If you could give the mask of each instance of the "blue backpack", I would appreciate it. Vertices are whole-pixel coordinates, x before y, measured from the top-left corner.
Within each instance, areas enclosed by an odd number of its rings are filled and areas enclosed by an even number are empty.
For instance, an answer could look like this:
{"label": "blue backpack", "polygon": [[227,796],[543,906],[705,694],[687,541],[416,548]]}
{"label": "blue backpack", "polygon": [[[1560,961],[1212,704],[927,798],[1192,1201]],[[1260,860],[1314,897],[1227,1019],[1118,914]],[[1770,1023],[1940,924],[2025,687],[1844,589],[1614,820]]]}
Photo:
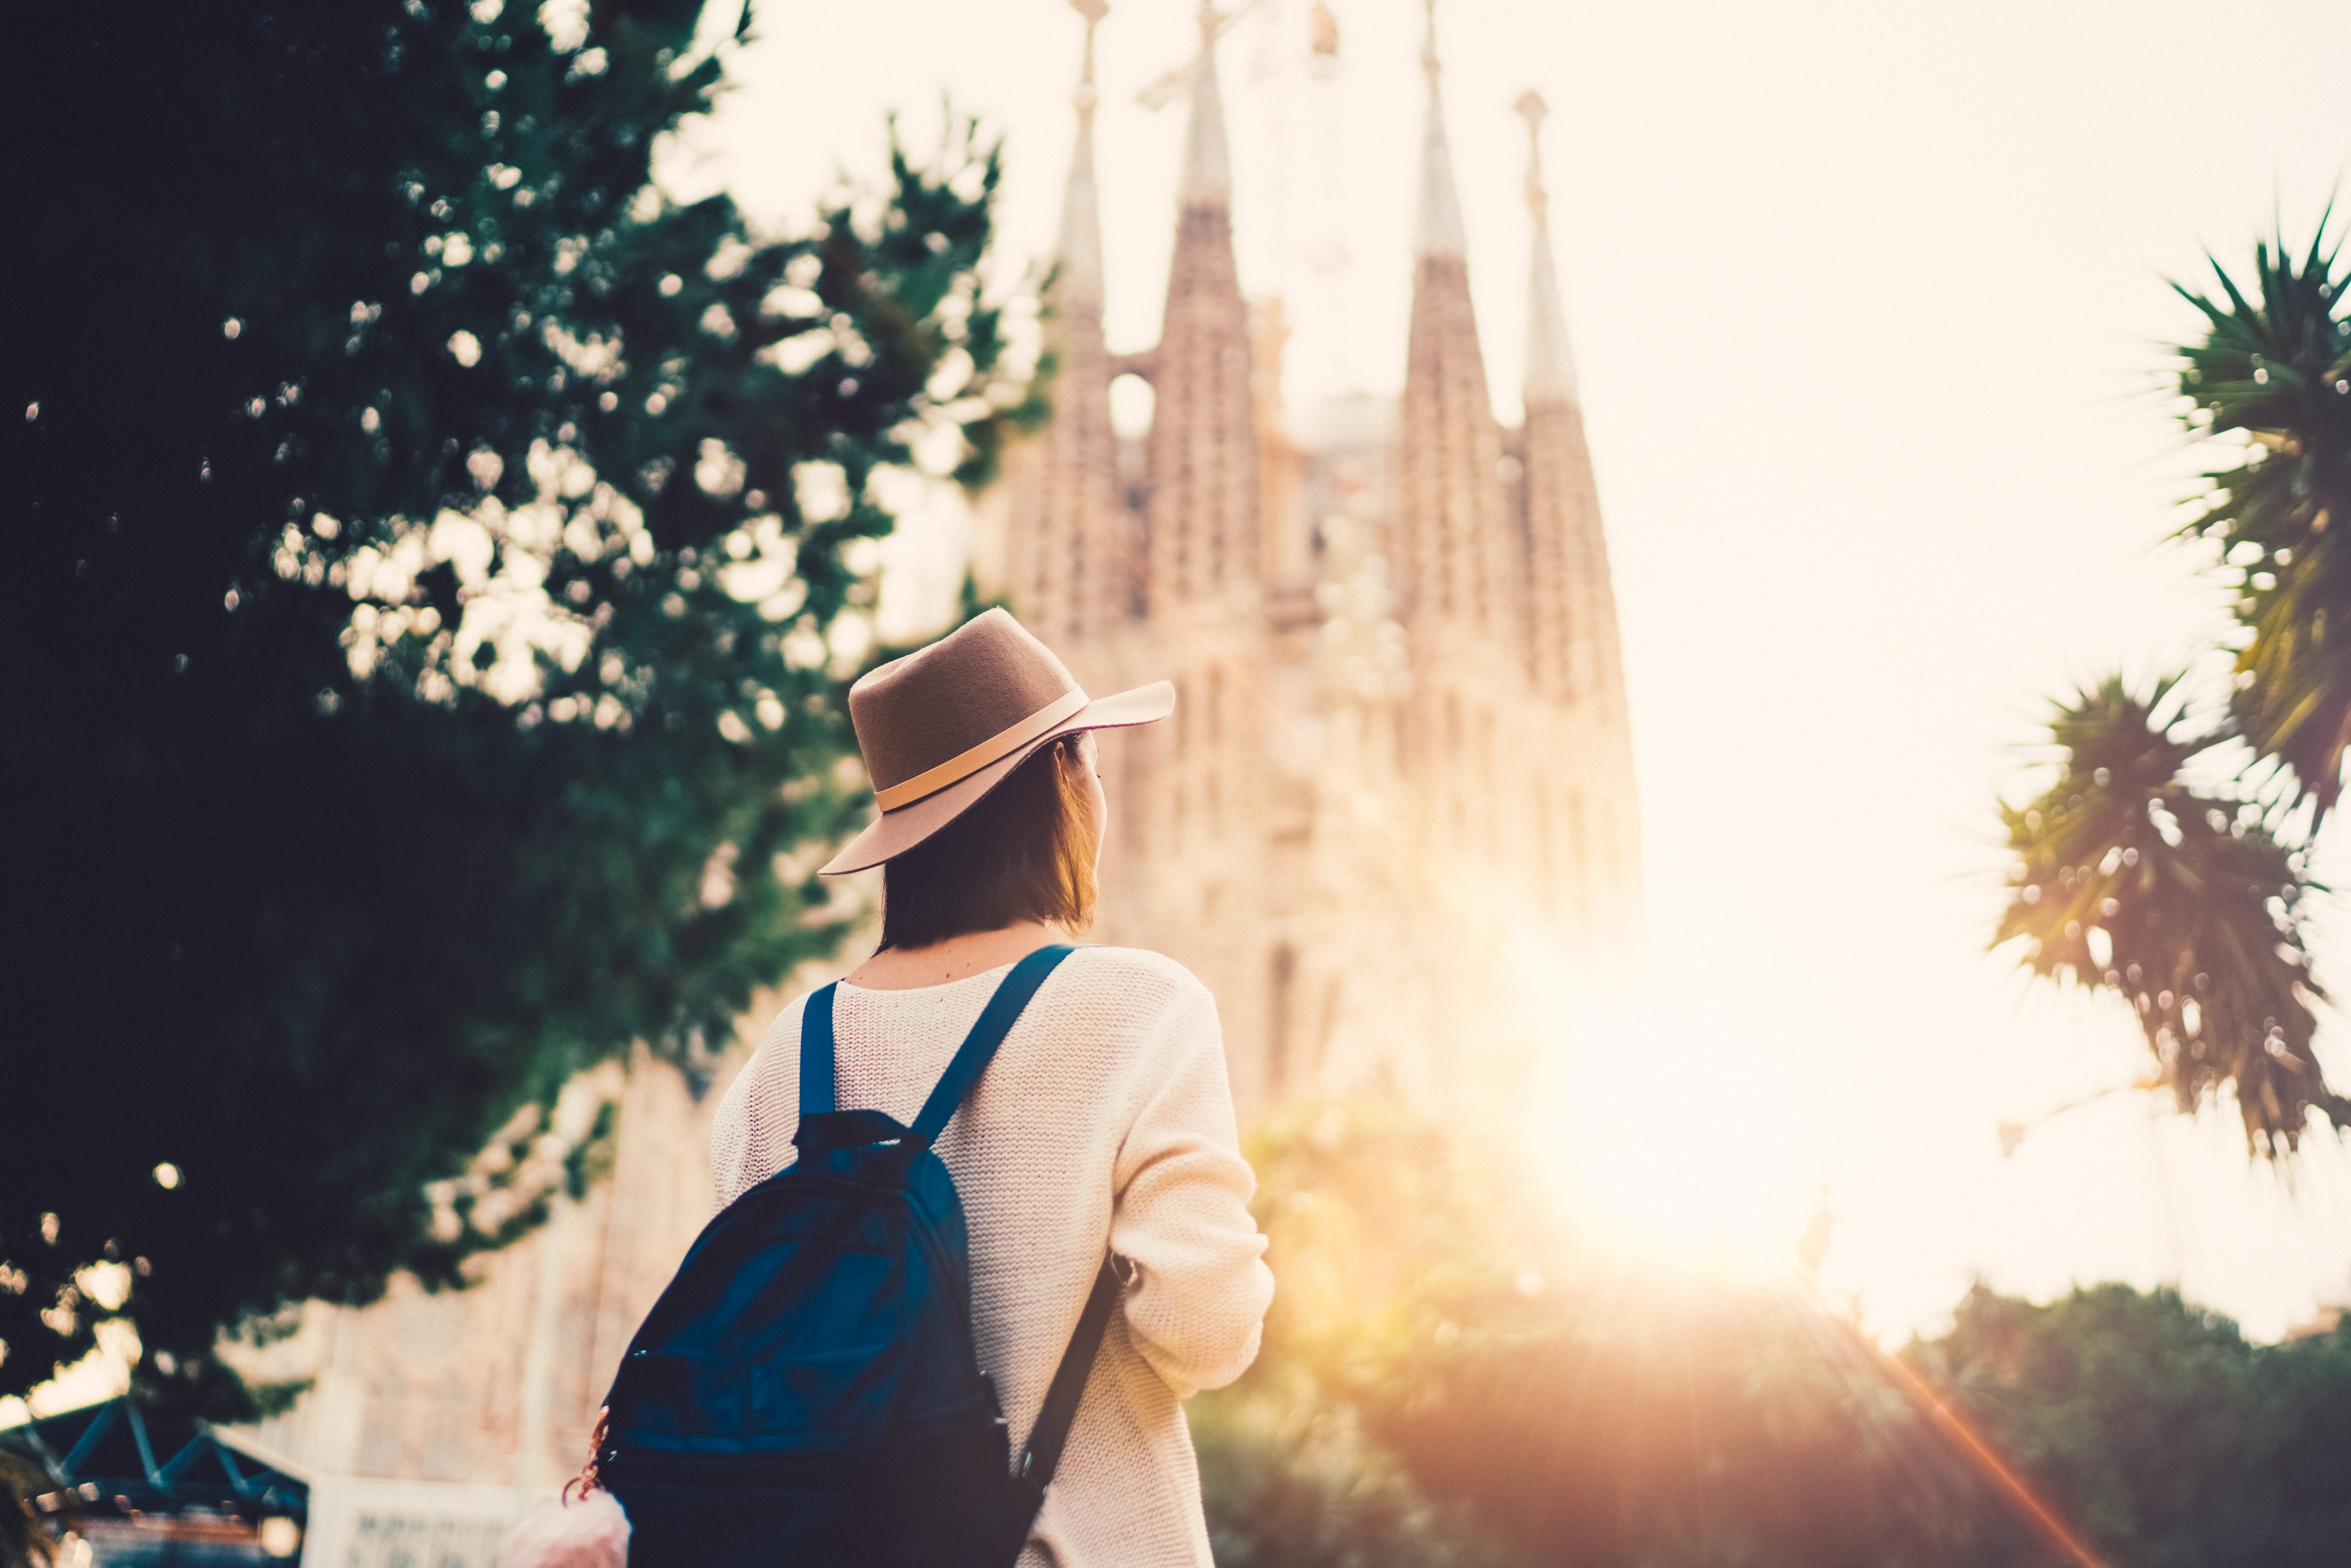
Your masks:
{"label": "blue backpack", "polygon": [[832,985],[809,996],[801,1030],[797,1162],[744,1193],[709,1222],[634,1337],[611,1387],[597,1472],[631,1519],[630,1568],[795,1568],[801,1564],[883,1564],[918,1568],[1010,1568],[1019,1554],[1059,1459],[1121,1281],[1106,1258],[1017,1468],[993,1385],[978,1365],[971,1330],[967,1225],[953,1182],[932,1145],[1040,985],[1072,948],[1055,944],[1024,957],[999,986],[910,1128],[876,1111],[835,1108]]}

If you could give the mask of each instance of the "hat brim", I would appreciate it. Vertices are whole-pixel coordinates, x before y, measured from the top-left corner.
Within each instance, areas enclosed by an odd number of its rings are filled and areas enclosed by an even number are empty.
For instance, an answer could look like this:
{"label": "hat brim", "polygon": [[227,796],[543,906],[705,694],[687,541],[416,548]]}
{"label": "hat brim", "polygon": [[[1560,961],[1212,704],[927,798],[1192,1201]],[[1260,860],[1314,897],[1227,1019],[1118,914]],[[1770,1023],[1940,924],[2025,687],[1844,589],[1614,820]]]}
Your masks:
{"label": "hat brim", "polygon": [[819,871],[820,875],[841,875],[870,869],[911,850],[976,804],[1029,757],[1045,746],[1068,735],[1087,730],[1140,726],[1165,718],[1176,705],[1173,683],[1162,681],[1092,701],[1068,719],[1005,757],[920,800],[881,814]]}

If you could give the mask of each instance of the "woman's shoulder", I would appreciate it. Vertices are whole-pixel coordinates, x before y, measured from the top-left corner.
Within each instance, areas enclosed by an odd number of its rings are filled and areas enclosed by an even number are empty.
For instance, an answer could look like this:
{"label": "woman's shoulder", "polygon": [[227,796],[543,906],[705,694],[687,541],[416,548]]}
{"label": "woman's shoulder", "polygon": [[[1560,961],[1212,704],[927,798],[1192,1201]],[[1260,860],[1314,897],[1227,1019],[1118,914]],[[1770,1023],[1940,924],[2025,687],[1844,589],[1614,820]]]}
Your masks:
{"label": "woman's shoulder", "polygon": [[1120,1001],[1142,1014],[1155,1017],[1170,1012],[1204,1006],[1213,1009],[1213,998],[1207,987],[1182,964],[1165,955],[1147,949],[1102,946],[1079,946],[1063,967],[1071,993]]}
{"label": "woman's shoulder", "polygon": [[749,1098],[779,1071],[797,1080],[799,1025],[809,993],[803,992],[789,998],[776,1013],[722,1096],[719,1115],[722,1120],[749,1110]]}
{"label": "woman's shoulder", "polygon": [[780,1096],[796,1103],[801,1023],[809,999],[819,988],[809,988],[785,999],[737,1072],[721,1101],[719,1114],[721,1119],[750,1110],[754,1100],[773,1100]]}

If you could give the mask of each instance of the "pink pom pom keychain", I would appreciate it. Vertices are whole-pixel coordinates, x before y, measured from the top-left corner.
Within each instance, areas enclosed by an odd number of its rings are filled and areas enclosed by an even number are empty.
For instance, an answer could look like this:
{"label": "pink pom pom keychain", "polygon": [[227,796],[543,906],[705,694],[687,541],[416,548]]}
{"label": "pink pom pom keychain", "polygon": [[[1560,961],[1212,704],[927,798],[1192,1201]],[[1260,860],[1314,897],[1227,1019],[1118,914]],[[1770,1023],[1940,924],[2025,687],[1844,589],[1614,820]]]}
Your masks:
{"label": "pink pom pom keychain", "polygon": [[[595,1456],[601,1449],[608,1416],[601,1411],[591,1441],[590,1457],[579,1474],[567,1482],[557,1499],[541,1500],[517,1523],[501,1548],[496,1568],[626,1568],[631,1525],[618,1500],[601,1485]],[[581,1494],[575,1501],[569,1494],[576,1486]]]}

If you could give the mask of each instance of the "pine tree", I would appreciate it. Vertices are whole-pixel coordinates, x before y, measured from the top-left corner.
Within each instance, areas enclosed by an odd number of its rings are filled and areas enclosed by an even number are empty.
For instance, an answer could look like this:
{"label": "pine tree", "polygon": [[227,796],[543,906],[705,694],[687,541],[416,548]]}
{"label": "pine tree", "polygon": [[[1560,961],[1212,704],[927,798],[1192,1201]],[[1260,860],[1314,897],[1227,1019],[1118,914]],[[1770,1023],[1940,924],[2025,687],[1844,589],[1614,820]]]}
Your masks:
{"label": "pine tree", "polygon": [[[308,1297],[364,1302],[399,1269],[446,1284],[466,1254],[516,1235],[586,1155],[534,1136],[531,1112],[581,1067],[643,1042],[700,1073],[752,992],[839,940],[841,923],[809,873],[864,800],[837,686],[867,647],[888,471],[919,465],[984,478],[1005,424],[1033,413],[979,278],[999,165],[964,124],[928,168],[894,148],[886,189],[837,194],[802,237],[762,240],[724,197],[677,205],[648,182],[655,138],[714,101],[728,40],[695,40],[698,0],[477,0],[273,7],[189,0],[118,7],[15,7],[0,22],[0,206],[15,216],[0,274],[12,307],[0,467],[14,528],[0,601],[7,1047],[0,1090],[0,1393],[22,1392],[89,1349],[107,1317],[136,1327],[142,1393],[223,1416],[252,1407],[214,1345]],[[495,1133],[523,1158],[496,1180],[458,1178]]]}

